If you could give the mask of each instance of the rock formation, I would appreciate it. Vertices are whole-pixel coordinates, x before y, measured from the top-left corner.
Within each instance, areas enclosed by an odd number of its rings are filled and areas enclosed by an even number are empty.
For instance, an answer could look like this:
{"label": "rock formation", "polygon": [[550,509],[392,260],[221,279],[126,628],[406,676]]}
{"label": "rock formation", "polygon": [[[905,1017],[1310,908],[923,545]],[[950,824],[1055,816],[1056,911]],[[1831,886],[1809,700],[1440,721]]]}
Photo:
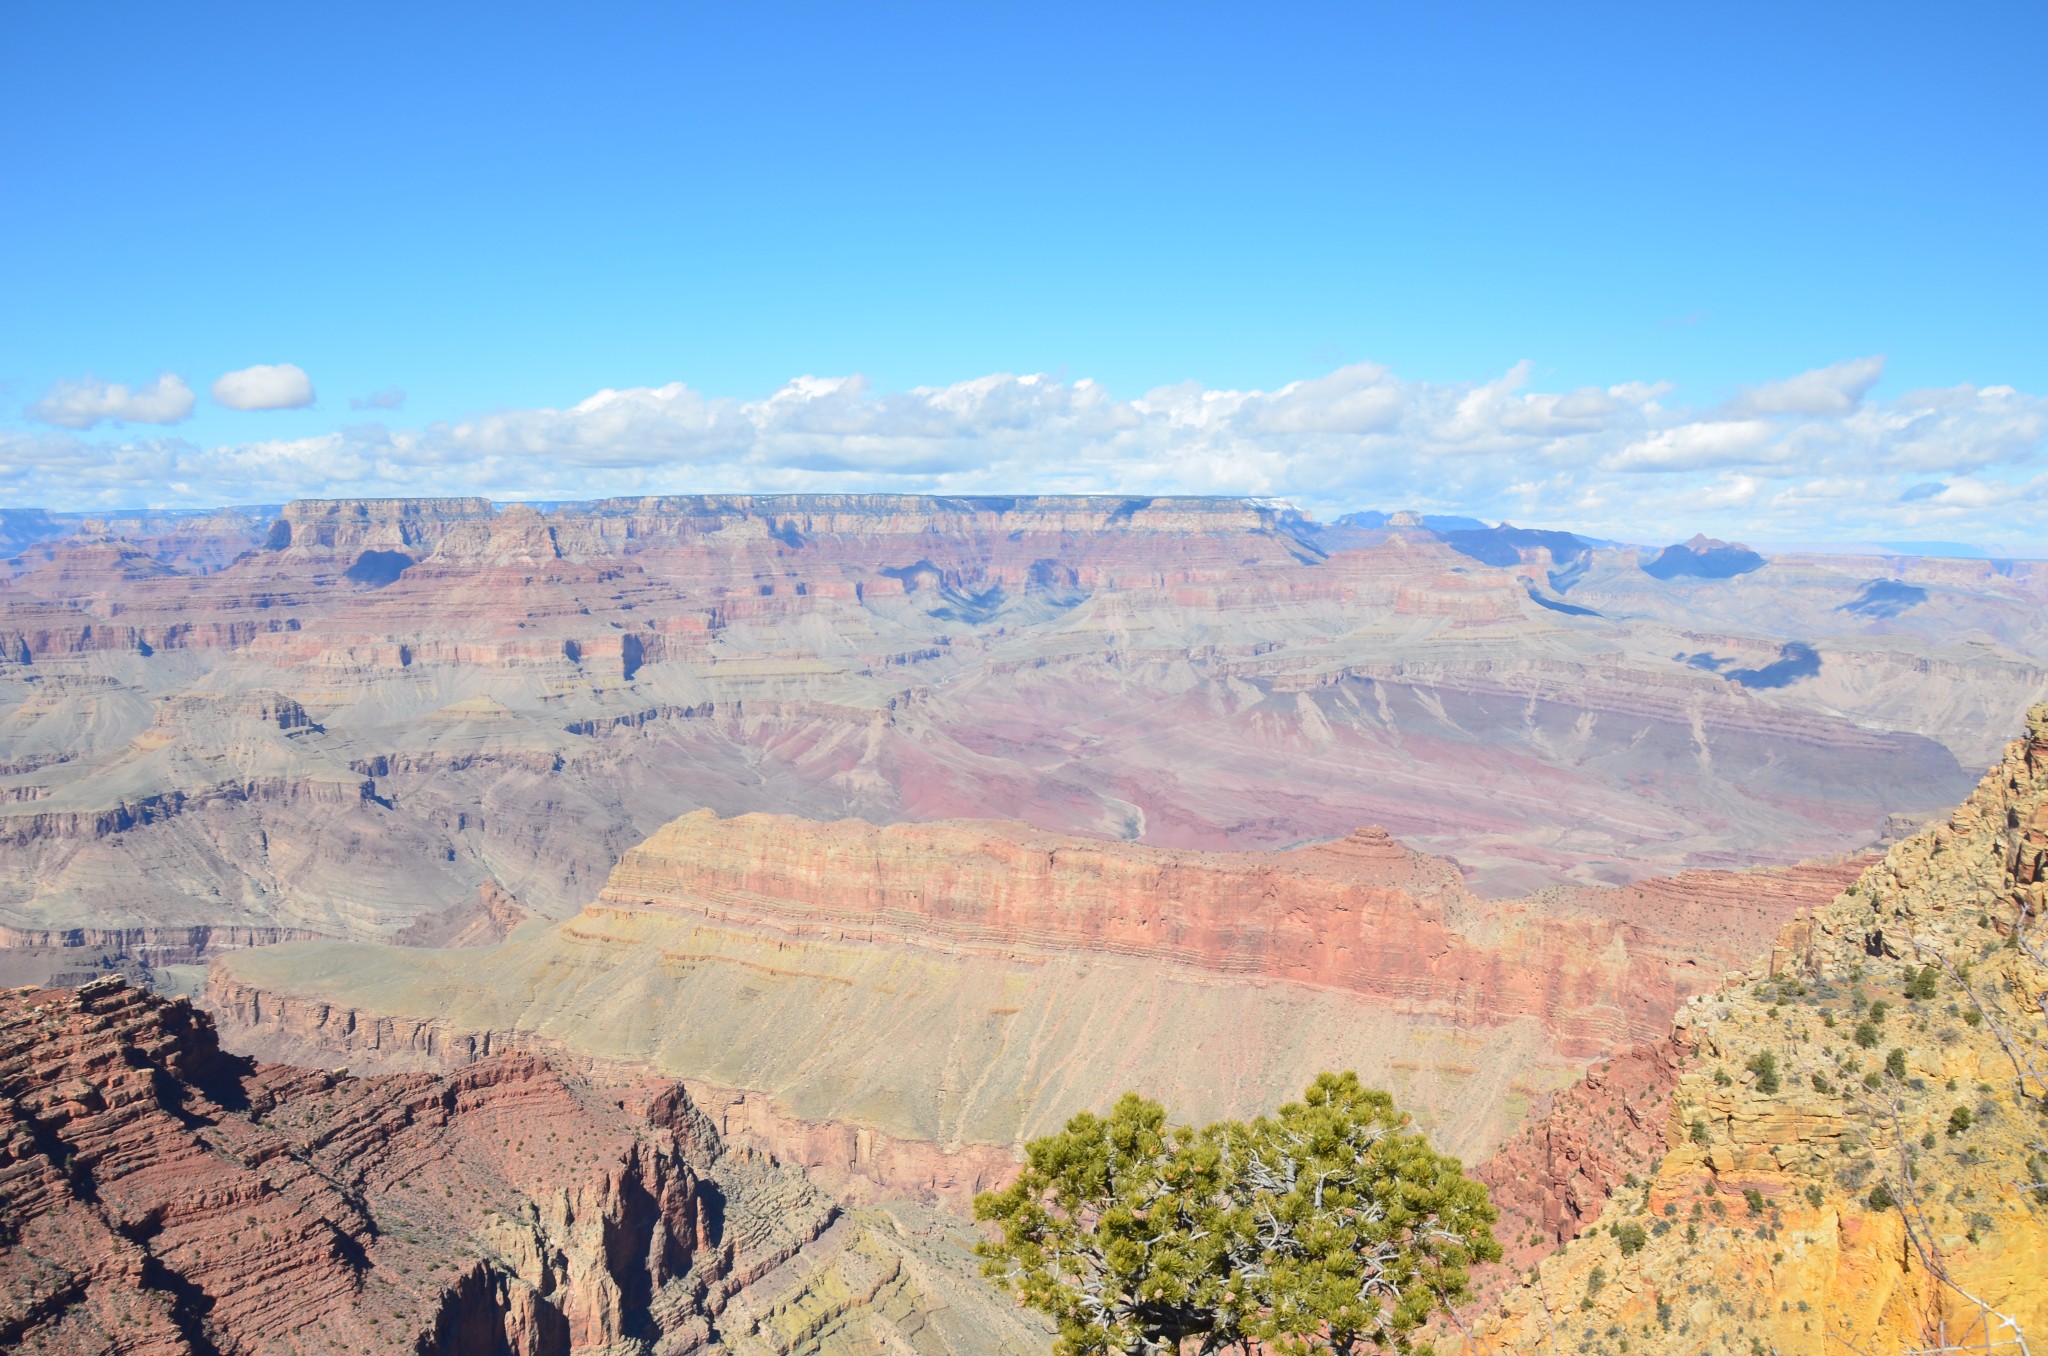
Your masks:
{"label": "rock formation", "polygon": [[[1338,837],[1367,822],[1459,859],[1485,895],[1835,854],[1870,843],[1887,817],[1951,804],[1985,750],[1957,735],[2048,691],[2048,644],[2037,625],[2048,576],[2024,564],[1779,557],[1735,580],[1653,579],[1624,552],[1500,528],[1478,545],[1408,516],[1340,529],[1244,499],[679,496],[536,508],[465,499],[302,501],[264,521],[241,513],[70,524],[20,518],[22,549],[0,577],[0,924],[27,934],[197,926],[385,941],[499,887],[537,915],[561,919],[587,903],[626,850],[690,809],[903,821],[1001,815],[1056,832],[1191,849],[1266,849]],[[1920,591],[1914,607],[1881,615],[1850,607],[1879,576]],[[1746,688],[1728,675],[1772,671],[1794,643],[1816,656],[1778,687]]]}
{"label": "rock formation", "polygon": [[[1496,1232],[1505,1249],[1504,1267],[1486,1278],[1483,1293],[1496,1296],[1509,1279],[1595,1223],[1614,1192],[1651,1173],[1665,1152],[1670,1106],[1686,1047],[1670,1033],[1623,1049],[1588,1068],[1581,1079],[1533,1107],[1527,1119],[1497,1151],[1472,1171],[1487,1184],[1502,1217]],[[1612,890],[1561,891],[1547,898],[1552,906],[1580,909],[1627,924],[1630,949],[1638,954],[1663,956],[1673,966],[1696,966],[1704,959],[1731,958],[1734,965],[1767,958],[1760,940],[1794,911],[1816,907],[1855,879],[1872,859],[1866,856],[1837,863],[1810,863],[1781,872],[1692,872]]]}
{"label": "rock formation", "polygon": [[391,938],[397,945],[442,948],[490,945],[502,941],[532,916],[507,893],[493,882],[486,881],[475,899],[439,915],[424,917]]}
{"label": "rock formation", "polygon": [[1667,546],[1652,559],[1641,564],[1643,571],[1655,578],[1667,580],[1683,576],[1714,580],[1731,578],[1763,568],[1765,558],[1745,545],[1712,539],[1698,533],[1688,542]]}
{"label": "rock formation", "polygon": [[844,1350],[1029,1351],[1042,1341],[1022,1319],[978,1295],[958,1230],[908,1214],[847,1213],[762,1155],[727,1149],[709,1119],[672,1085],[590,1086],[517,1054],[480,1061],[454,1074],[362,1077],[261,1064],[221,1054],[205,1014],[105,980],[76,991],[13,990],[0,995],[0,1347],[19,1352],[284,1353],[518,1353]]}
{"label": "rock formation", "polygon": [[2048,1017],[2048,939],[2042,921],[2048,877],[2048,707],[2033,709],[2027,731],[1947,822],[1898,844],[1834,901],[1787,925],[1769,960],[1679,1012],[1671,1047],[1680,1057],[1655,1167],[1616,1191],[1586,1235],[1528,1275],[1472,1333],[1480,1349],[1536,1352],[1653,1350],[2013,1350],[2016,1336],[2038,1343],[2048,1328]]}
{"label": "rock formation", "polygon": [[1679,1069],[1678,1050],[1667,1041],[1633,1047],[1595,1066],[1540,1109],[1492,1156],[1474,1168],[1473,1175],[1486,1183],[1501,1217],[1495,1233],[1504,1247],[1504,1267],[1518,1272],[1577,1236],[1599,1217],[1609,1197],[1631,1178],[1652,1168],[1664,1151],[1670,1097]]}
{"label": "rock formation", "polygon": [[1679,1004],[1768,947],[1783,920],[1834,895],[1861,867],[1856,861],[1744,872],[1698,872],[1618,890],[1555,890],[1521,901],[1487,901],[1469,891],[1454,863],[1409,850],[1377,829],[1282,853],[1208,853],[1078,838],[992,820],[886,826],[696,812],[626,853],[596,901],[569,921],[463,953],[329,943],[243,952],[213,967],[206,998],[236,1045],[282,1058],[443,1068],[511,1048],[645,1066],[686,1081],[700,1099],[743,1093],[772,1107],[779,1150],[834,1180],[959,1199],[1007,1174],[1015,1144],[1138,1086],[1196,1120],[1257,1113],[1293,1095],[1323,1068],[1350,1068],[1397,1093],[1452,1150],[1480,1158],[1589,1062],[1659,1038]]}

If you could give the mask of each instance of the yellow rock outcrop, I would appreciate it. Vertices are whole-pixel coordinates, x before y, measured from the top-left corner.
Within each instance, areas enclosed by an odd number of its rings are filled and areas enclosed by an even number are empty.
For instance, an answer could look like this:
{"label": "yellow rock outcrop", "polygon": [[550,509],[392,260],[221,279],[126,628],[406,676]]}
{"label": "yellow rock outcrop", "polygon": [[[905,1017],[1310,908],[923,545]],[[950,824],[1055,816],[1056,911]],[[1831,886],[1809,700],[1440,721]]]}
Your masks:
{"label": "yellow rock outcrop", "polygon": [[1479,1351],[1889,1353],[1947,1348],[2017,1352],[2048,1339],[2048,1160],[2048,1030],[2041,898],[2048,869],[2048,705],[2030,712],[2027,731],[1946,824],[1900,843],[1832,904],[1788,928],[1770,965],[1689,1003],[1677,1019],[1679,1043],[1692,1051],[1674,1097],[1667,1152],[1653,1177],[1616,1193],[1591,1233],[1547,1260],[1459,1339]]}

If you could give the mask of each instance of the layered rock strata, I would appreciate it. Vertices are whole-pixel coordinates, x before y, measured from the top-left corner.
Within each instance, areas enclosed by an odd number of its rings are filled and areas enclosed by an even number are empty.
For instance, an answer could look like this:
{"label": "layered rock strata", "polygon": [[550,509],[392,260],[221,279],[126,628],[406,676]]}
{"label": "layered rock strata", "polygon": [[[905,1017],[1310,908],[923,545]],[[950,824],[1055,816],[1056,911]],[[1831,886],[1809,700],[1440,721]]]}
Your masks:
{"label": "layered rock strata", "polygon": [[[2033,566],[1782,558],[1733,580],[1652,579],[1629,552],[1590,551],[1562,569],[1541,544],[1475,558],[1418,523],[1336,531],[1250,500],[707,496],[505,508],[474,500],[306,501],[254,526],[247,517],[106,522],[109,534],[35,540],[0,581],[0,924],[26,932],[203,925],[385,940],[499,887],[539,915],[563,918],[589,901],[624,851],[691,809],[909,821],[996,814],[1058,832],[1201,850],[1269,848],[1337,837],[1366,822],[1459,858],[1488,895],[1837,853],[1868,843],[1888,816],[1950,804],[1966,781],[1942,736],[2048,691],[2048,647],[2037,624],[2048,582]],[[1794,641],[1817,654],[1817,670],[1779,688],[1747,688],[1727,675],[1766,668]],[[1859,610],[1873,580],[1897,584],[1884,608]]]}
{"label": "layered rock strata", "polygon": [[680,1089],[655,1083],[594,1088],[517,1054],[480,1061],[454,1074],[360,1077],[251,1062],[221,1054],[204,1013],[105,981],[75,992],[14,990],[0,998],[0,1345],[15,1351],[516,1353],[871,1350],[902,1343],[926,1352],[1029,1350],[1034,1333],[966,1287],[964,1321],[933,1321],[972,1274],[965,1252],[932,1222],[843,1213],[795,1172],[732,1150]]}
{"label": "layered rock strata", "polygon": [[[598,900],[568,922],[460,953],[317,944],[244,953],[213,968],[207,998],[236,1044],[282,1056],[444,1067],[510,1048],[651,1067],[703,1091],[734,1089],[772,1107],[778,1147],[823,1172],[920,1194],[963,1196],[1007,1173],[1015,1144],[1139,1087],[1195,1120],[1252,1114],[1286,1100],[1323,1069],[1350,1068],[1396,1092],[1452,1150],[1480,1158],[1588,1063],[1657,1036],[1679,1004],[1766,947],[1782,920],[1838,891],[1858,864],[1691,875],[1620,892],[1555,892],[1511,903],[1474,896],[1453,863],[1408,850],[1377,829],[1285,853],[1204,853],[1090,841],[987,820],[889,826],[695,813],[626,854]],[[803,1147],[798,1125],[824,1129]]]}
{"label": "layered rock strata", "polygon": [[398,945],[441,948],[490,945],[504,940],[521,925],[531,920],[532,915],[505,891],[490,882],[485,882],[475,899],[439,915],[423,917],[406,929],[394,935],[392,941]]}

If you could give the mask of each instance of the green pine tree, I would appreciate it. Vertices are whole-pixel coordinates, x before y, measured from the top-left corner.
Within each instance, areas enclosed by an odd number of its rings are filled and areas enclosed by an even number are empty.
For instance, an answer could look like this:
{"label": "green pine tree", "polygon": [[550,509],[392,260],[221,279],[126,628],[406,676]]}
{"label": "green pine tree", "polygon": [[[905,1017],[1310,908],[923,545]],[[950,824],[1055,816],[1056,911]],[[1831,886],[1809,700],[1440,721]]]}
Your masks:
{"label": "green pine tree", "polygon": [[1001,1237],[981,1245],[987,1274],[1056,1322],[1059,1356],[1212,1352],[1257,1339],[1282,1352],[1351,1354],[1370,1349],[1413,1350],[1415,1332],[1431,1314],[1468,1293],[1470,1263],[1501,1256],[1490,1227],[1496,1216],[1482,1185],[1465,1177],[1458,1160],[1436,1153],[1387,1096],[1349,1074],[1322,1074],[1299,1101],[1249,1123],[1224,1122],[1199,1129],[1170,1126],[1161,1105],[1127,1093],[1106,1118],[1083,1112],[1057,1134],[1028,1144],[1026,1169],[1009,1189],[977,1198],[977,1216],[1000,1226]]}

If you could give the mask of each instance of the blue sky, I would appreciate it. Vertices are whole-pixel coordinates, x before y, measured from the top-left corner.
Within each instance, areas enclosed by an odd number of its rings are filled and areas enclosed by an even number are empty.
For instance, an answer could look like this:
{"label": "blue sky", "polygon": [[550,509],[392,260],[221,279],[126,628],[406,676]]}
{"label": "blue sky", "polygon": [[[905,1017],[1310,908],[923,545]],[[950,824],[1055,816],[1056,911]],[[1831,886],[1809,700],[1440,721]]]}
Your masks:
{"label": "blue sky", "polygon": [[[2014,389],[1997,411],[1963,410],[1953,469],[1921,437],[1878,491],[1900,504],[1898,521],[1827,519],[1829,534],[2000,528],[1992,512],[2033,501],[2048,370],[2043,7],[1787,7],[1411,7],[1354,5],[1245,7],[442,7],[8,6],[0,20],[0,494],[12,502],[138,503],[475,484],[481,444],[448,434],[493,413],[518,433],[488,447],[494,493],[640,488],[1011,488],[1042,464],[1061,488],[1246,488],[1335,506],[1443,490],[1484,512],[1616,520],[1616,494],[1589,510],[1584,492],[1643,460],[1629,449],[1683,425],[1732,423],[1756,390],[1858,360],[1849,407],[1765,411],[1782,422],[1892,412],[1836,439],[1872,451],[1805,464],[1817,426],[1704,438],[1746,452],[1684,456],[1682,505],[1746,475],[1762,487],[1726,513],[1738,525],[1797,473],[1817,482],[1894,455],[1881,426],[1926,415],[1921,388]],[[1662,386],[1595,447],[1511,449],[1490,476],[1428,472],[1442,434],[1319,416],[1320,461],[1233,474],[1218,458],[1271,456],[1271,438],[1172,452],[1105,445],[974,461],[984,424],[955,421],[923,451],[862,464],[860,448],[899,429],[874,408],[908,391],[1027,373],[1131,403],[1162,387],[1268,394],[1363,363],[1424,405],[1515,377],[1522,396]],[[807,447],[647,453],[645,428],[606,465],[589,429],[537,433],[521,412],[568,412],[600,390],[686,388],[715,408],[756,412],[795,378],[857,375],[863,432],[806,427]],[[223,372],[289,362],[315,393],[303,409],[229,410],[209,390]],[[113,400],[168,373],[194,392],[190,410]],[[51,403],[53,386],[90,379],[97,404]],[[1599,463],[1552,494],[1512,492]],[[1939,516],[1954,469],[1977,485]],[[147,416],[80,427],[80,408]],[[1041,415],[1013,411],[1005,428],[1025,442]]]}

